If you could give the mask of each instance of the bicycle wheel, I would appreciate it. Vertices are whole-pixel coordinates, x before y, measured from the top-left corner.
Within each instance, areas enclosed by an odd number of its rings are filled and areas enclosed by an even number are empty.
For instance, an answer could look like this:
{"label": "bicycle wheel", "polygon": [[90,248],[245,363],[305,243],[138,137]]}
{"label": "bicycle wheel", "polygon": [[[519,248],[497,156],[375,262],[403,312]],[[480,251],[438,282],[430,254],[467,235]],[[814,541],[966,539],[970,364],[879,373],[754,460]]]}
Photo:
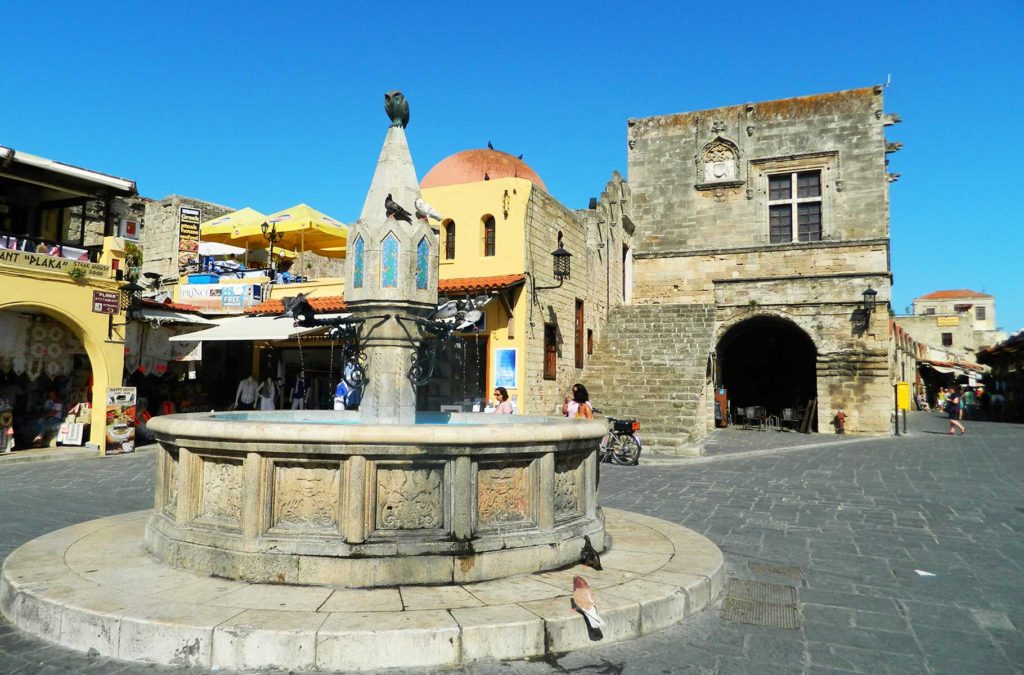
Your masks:
{"label": "bicycle wheel", "polygon": [[634,434],[620,436],[617,448],[617,454],[620,464],[634,466],[638,464],[642,446],[639,438]]}
{"label": "bicycle wheel", "polygon": [[614,445],[615,439],[614,435],[609,432],[602,439],[599,445],[599,462],[603,462],[608,463],[613,461],[614,457]]}

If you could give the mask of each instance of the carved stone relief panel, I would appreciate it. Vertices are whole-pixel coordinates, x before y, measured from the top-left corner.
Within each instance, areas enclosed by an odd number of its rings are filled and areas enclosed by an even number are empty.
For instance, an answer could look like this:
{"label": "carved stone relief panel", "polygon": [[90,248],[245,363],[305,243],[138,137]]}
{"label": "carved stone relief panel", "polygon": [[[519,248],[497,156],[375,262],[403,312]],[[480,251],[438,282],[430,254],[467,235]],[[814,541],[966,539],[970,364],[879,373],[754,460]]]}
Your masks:
{"label": "carved stone relief panel", "polygon": [[553,500],[555,520],[565,520],[582,515],[583,511],[582,495],[583,489],[583,467],[585,456],[564,456],[556,458],[554,481],[554,496]]}
{"label": "carved stone relief panel", "polygon": [[731,144],[720,139],[713,142],[706,147],[703,154],[704,171],[703,180],[707,182],[730,181],[737,179],[738,154]]}
{"label": "carved stone relief panel", "polygon": [[274,464],[273,497],[271,525],[272,530],[299,531],[334,531],[338,530],[341,470],[337,465],[287,464]]}
{"label": "carved stone relief panel", "polygon": [[477,525],[482,529],[529,525],[535,522],[533,515],[534,490],[529,461],[507,461],[503,462],[480,462],[477,471]]}
{"label": "carved stone relief panel", "polygon": [[199,519],[216,521],[220,523],[237,526],[241,525],[241,496],[243,473],[241,460],[227,460],[204,458],[202,460],[201,485],[201,501],[198,515]]}
{"label": "carved stone relief panel", "polygon": [[179,454],[177,450],[166,452],[164,456],[164,495],[163,512],[173,518],[177,510],[178,490],[178,484],[177,479],[179,468]]}
{"label": "carved stone relief panel", "polygon": [[444,513],[443,496],[444,470],[442,466],[413,466],[391,468],[386,465],[379,465],[377,471],[376,498],[376,530],[387,530],[437,529],[444,526]]}

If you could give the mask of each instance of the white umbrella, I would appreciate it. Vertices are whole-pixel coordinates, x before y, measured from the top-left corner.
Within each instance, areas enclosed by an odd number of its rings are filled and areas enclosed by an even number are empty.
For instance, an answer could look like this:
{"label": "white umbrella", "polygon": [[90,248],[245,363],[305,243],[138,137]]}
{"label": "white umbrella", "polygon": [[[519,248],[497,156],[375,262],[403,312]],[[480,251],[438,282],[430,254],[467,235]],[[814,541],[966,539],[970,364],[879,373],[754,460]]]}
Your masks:
{"label": "white umbrella", "polygon": [[230,245],[216,242],[205,241],[201,241],[199,245],[199,254],[202,256],[224,256],[232,254],[243,257],[246,252],[245,248]]}

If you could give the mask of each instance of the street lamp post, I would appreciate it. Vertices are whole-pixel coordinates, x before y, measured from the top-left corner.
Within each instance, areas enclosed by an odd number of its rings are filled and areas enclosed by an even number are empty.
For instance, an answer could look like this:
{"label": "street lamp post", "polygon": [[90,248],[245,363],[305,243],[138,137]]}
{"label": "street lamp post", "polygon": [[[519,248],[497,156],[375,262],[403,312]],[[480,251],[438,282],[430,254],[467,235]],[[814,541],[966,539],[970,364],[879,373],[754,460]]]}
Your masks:
{"label": "street lamp post", "polygon": [[276,232],[276,223],[270,224],[265,222],[261,224],[261,231],[264,238],[269,244],[268,263],[272,273],[272,281],[276,274],[276,265],[273,257],[274,247],[275,243],[283,237],[283,233]]}

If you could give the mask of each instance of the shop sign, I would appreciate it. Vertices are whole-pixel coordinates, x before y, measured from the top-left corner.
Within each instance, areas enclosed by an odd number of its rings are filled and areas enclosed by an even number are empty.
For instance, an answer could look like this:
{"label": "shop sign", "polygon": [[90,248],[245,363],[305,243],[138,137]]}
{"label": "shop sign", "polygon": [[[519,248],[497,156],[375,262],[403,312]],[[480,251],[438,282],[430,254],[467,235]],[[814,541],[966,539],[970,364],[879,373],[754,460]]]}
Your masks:
{"label": "shop sign", "polygon": [[106,414],[105,454],[121,454],[135,452],[135,424],[137,393],[135,387],[108,388]]}
{"label": "shop sign", "polygon": [[202,216],[201,210],[187,207],[179,207],[179,274],[186,274],[198,272],[199,266],[199,253],[200,227]]}
{"label": "shop sign", "polygon": [[21,251],[0,249],[0,263],[31,269],[65,273],[71,267],[77,267],[84,270],[88,277],[105,279],[110,277],[110,268],[105,265],[74,260],[61,257]]}
{"label": "shop sign", "polygon": [[936,318],[936,325],[942,327],[953,327],[958,326],[960,320],[958,316],[940,316]]}
{"label": "shop sign", "polygon": [[240,312],[246,307],[258,304],[262,301],[262,287],[258,284],[187,284],[179,287],[179,301],[207,310],[221,310],[227,313]]}
{"label": "shop sign", "polygon": [[119,294],[115,292],[99,291],[94,290],[92,300],[92,312],[111,315],[117,314],[119,310],[120,299]]}

